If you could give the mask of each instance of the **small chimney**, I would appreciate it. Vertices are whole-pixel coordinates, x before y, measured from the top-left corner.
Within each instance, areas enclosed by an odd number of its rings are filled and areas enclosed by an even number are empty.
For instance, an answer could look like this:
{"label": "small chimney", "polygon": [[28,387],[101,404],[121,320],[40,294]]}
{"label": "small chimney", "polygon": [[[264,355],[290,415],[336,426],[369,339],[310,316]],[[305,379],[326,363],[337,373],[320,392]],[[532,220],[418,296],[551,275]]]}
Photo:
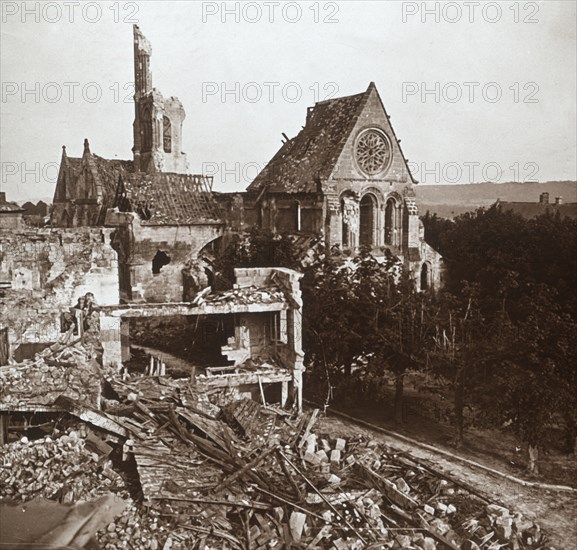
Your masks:
{"label": "small chimney", "polygon": [[0,203],[5,202],[6,202],[6,193],[4,192],[0,192]]}
{"label": "small chimney", "polygon": [[558,205],[562,205],[563,203],[563,197],[561,196],[559,196],[555,198],[555,204]]}
{"label": "small chimney", "polygon": [[549,204],[549,194],[548,192],[544,192],[540,194],[539,202],[542,204]]}

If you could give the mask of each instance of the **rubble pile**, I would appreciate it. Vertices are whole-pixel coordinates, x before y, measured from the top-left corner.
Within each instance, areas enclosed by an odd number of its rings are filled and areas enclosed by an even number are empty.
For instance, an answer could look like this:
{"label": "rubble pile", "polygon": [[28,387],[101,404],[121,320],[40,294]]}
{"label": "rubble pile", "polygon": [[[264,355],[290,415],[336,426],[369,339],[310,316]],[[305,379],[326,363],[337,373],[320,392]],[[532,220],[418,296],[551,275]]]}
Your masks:
{"label": "rubble pile", "polygon": [[485,512],[481,517],[469,519],[463,523],[463,527],[469,534],[472,539],[463,547],[467,550],[479,550],[485,545],[495,544],[494,540],[510,542],[503,547],[517,548],[546,548],[546,539],[538,524],[524,517],[519,512],[512,515],[508,509],[496,504],[490,503],[485,507]]}
{"label": "rubble pile", "polygon": [[252,286],[248,287],[240,287],[235,284],[235,288],[231,290],[210,293],[210,287],[201,293],[191,302],[196,305],[200,305],[205,302],[209,305],[222,305],[228,303],[242,304],[246,305],[255,304],[280,303],[285,302],[285,293],[274,285],[265,290],[261,287]]}
{"label": "rubble pile", "polygon": [[[111,493],[127,503],[122,512],[96,534],[102,549],[183,550],[190,548],[268,550],[286,548],[326,549],[395,548],[472,550],[548,548],[538,525],[491,503],[460,482],[447,478],[408,455],[358,434],[345,439],[317,409],[302,415],[240,397],[237,388],[200,391],[191,380],[126,373],[109,375],[101,409],[91,408],[91,415],[82,414],[83,422],[32,441],[22,438],[3,447],[0,474],[0,495],[4,501],[29,501],[39,496],[66,503],[89,500]],[[81,394],[69,411],[69,419],[86,407]],[[36,358],[38,373],[27,373],[32,377],[43,373]],[[65,366],[47,365],[53,370]]]}
{"label": "rubble pile", "polygon": [[69,344],[63,343],[56,343],[37,355],[33,360],[28,360],[18,364],[0,367],[0,410],[17,410],[21,408],[32,410],[36,407],[53,405],[61,397],[76,401],[80,400],[85,404],[97,406],[100,398],[101,374],[97,363],[90,359],[90,351],[78,341]]}
{"label": "rubble pile", "polygon": [[[543,539],[537,526],[519,516],[509,519],[503,508],[495,507],[458,484],[439,475],[410,457],[362,436],[344,439],[318,420],[318,411],[302,415],[293,415],[271,406],[262,406],[248,399],[230,401],[216,393],[210,400],[206,394],[197,394],[181,380],[178,384],[163,378],[136,377],[130,380],[113,380],[112,384],[118,391],[117,418],[131,433],[130,443],[148,513],[158,514],[158,519],[153,520],[155,541],[173,548],[186,548],[200,540],[200,547],[265,549],[290,547],[315,548],[446,548],[543,548]],[[110,545],[117,530],[113,530],[100,539]],[[163,523],[172,527],[163,541],[160,527]]]}
{"label": "rubble pile", "polygon": [[2,451],[2,460],[0,472],[0,498],[4,500],[16,499],[22,501],[28,501],[38,497],[42,497],[68,503],[99,496],[109,492],[121,493],[125,488],[123,479],[113,468],[106,455],[113,449],[90,432],[87,436],[85,427],[81,426],[78,431],[70,429],[61,435],[49,436],[31,441],[24,437],[19,441],[5,445]]}
{"label": "rubble pile", "polygon": [[[161,550],[172,547],[172,540],[189,543],[193,541],[189,533],[185,531],[173,533],[169,524],[161,519],[157,511],[153,509],[148,509],[137,503],[128,499],[128,503],[122,515],[116,518],[97,534],[98,541],[103,550],[116,550],[120,548],[128,548],[136,550]],[[192,546],[182,545],[184,549]]]}

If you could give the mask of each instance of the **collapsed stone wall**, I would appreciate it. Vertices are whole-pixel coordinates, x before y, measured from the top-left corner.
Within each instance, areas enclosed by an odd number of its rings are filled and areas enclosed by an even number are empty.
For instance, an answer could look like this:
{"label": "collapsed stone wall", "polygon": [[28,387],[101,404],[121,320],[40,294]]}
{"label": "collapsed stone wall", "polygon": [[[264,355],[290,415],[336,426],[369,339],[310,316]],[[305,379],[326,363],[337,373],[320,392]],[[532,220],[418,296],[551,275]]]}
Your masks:
{"label": "collapsed stone wall", "polygon": [[[158,302],[182,302],[184,298],[184,271],[190,273],[198,254],[206,244],[217,238],[221,232],[219,226],[206,224],[193,226],[133,226],[134,238],[131,257],[129,261],[132,272],[131,298],[135,301]],[[196,285],[190,281],[190,292],[193,296],[206,285],[203,272],[199,272],[201,279]],[[160,256],[165,259],[155,268],[155,259]]]}
{"label": "collapsed stone wall", "polygon": [[120,281],[120,294],[123,300],[138,302],[181,302],[192,297],[208,284],[202,265],[198,260],[199,253],[210,243],[214,241],[222,235],[222,223],[201,223],[194,225],[144,225],[135,213],[108,212],[107,225],[117,227],[112,237],[112,243],[118,255],[121,274]]}
{"label": "collapsed stone wall", "polygon": [[8,327],[8,334],[12,355],[17,347],[24,344],[52,343],[57,340],[61,331],[61,313],[74,305],[79,297],[92,291],[98,305],[111,305],[119,303],[117,254],[110,246],[110,230],[99,228],[54,229],[48,228],[38,230],[0,231],[0,328]]}

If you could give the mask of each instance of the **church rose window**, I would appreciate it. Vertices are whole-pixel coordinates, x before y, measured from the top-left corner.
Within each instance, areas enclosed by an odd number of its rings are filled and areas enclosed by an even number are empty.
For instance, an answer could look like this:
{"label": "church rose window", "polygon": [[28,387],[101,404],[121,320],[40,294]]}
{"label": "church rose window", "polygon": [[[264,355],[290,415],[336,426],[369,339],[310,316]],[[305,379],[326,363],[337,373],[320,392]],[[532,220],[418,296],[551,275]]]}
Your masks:
{"label": "church rose window", "polygon": [[391,158],[391,149],[388,139],[380,132],[376,130],[366,130],[359,138],[356,145],[355,153],[357,162],[362,171],[369,175],[374,175],[384,170],[388,165]]}

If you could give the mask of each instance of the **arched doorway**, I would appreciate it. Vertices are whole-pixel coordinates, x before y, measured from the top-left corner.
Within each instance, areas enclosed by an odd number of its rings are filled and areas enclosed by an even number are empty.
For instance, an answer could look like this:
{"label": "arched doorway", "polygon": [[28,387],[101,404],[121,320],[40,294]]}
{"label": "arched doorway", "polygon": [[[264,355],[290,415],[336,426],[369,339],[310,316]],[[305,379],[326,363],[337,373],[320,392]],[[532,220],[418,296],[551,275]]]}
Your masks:
{"label": "arched doorway", "polygon": [[396,202],[393,198],[389,198],[386,203],[385,212],[385,244],[392,245],[396,244],[395,239],[396,218]]}
{"label": "arched doorway", "polygon": [[420,289],[423,291],[428,290],[430,286],[430,269],[428,264],[427,263],[423,263],[421,268],[420,281]]}
{"label": "arched doorway", "polygon": [[349,223],[349,219],[345,201],[343,198],[341,201],[341,220],[342,226],[341,230],[342,232],[342,238],[341,240],[343,249],[350,246]]}
{"label": "arched doorway", "polygon": [[360,214],[359,241],[360,245],[371,246],[371,247],[375,246],[375,227],[377,203],[376,198],[371,194],[365,194],[360,202]]}

